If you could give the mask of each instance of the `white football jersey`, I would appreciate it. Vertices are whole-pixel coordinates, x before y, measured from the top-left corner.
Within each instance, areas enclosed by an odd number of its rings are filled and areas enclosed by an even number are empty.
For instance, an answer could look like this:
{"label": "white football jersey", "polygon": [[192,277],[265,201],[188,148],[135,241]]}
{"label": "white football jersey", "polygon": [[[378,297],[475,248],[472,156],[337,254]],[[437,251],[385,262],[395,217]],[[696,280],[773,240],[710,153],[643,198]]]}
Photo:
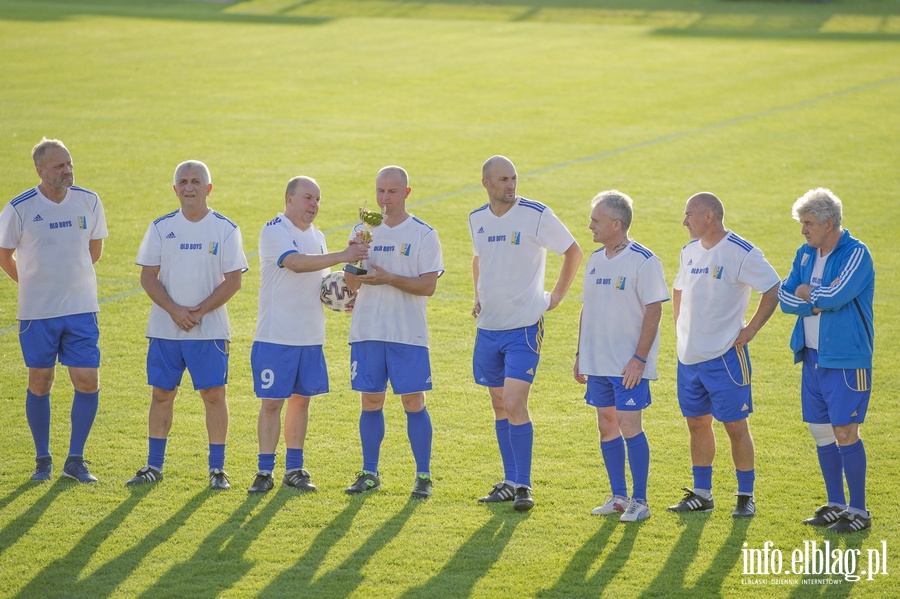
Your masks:
{"label": "white football jersey", "polygon": [[259,254],[261,278],[255,341],[292,346],[324,345],[325,339],[325,321],[320,296],[322,278],[330,272],[328,268],[309,272],[297,273],[283,266],[283,261],[289,254],[318,255],[327,253],[324,234],[312,225],[305,231],[296,227],[280,212],[277,217],[263,226],[259,238]]}
{"label": "white football jersey", "polygon": [[706,250],[697,239],[682,247],[679,268],[673,288],[682,292],[679,316],[676,326],[678,359],[687,366],[723,356],[733,345],[745,323],[745,315],[749,304],[751,288],[762,294],[780,282],[778,274],[766,260],[761,250],[730,231],[712,249]]}
{"label": "white football jersey", "polygon": [[19,278],[17,320],[43,319],[76,314],[99,312],[96,276],[89,250],[89,241],[107,238],[108,234],[103,207],[97,194],[82,188],[73,186],[68,189],[66,197],[58,204],[47,198],[35,187],[21,194],[5,205],[0,213],[0,247],[15,250],[16,265]]}
{"label": "white football jersey", "polygon": [[[646,305],[670,300],[661,261],[649,250],[631,240],[627,247],[611,258],[606,257],[605,248],[601,247],[590,256],[585,269],[579,352],[579,370],[584,375],[620,377],[636,350],[642,328]],[[653,380],[657,379],[657,362],[660,336],[658,331],[647,358],[642,378]]]}
{"label": "white football jersey", "polygon": [[[199,223],[187,220],[179,209],[154,221],[148,228],[138,250],[136,262],[139,266],[160,266],[159,278],[173,301],[182,306],[192,307],[202,302],[224,281],[224,275],[231,272],[248,270],[248,264],[243,250],[240,229],[235,223],[211,209]],[[200,340],[231,339],[227,310],[225,304],[203,316],[200,324],[185,332],[177,326],[166,311],[152,302],[146,336],[152,338],[179,340]]]}
{"label": "white football jersey", "polygon": [[[384,341],[428,347],[428,332],[426,320],[427,297],[414,295],[388,285],[361,285],[352,312],[349,341]],[[366,267],[376,265],[391,273],[407,277],[417,277],[424,274],[437,272],[440,276],[443,272],[441,247],[437,232],[422,221],[411,215],[405,221],[392,228],[384,224],[374,228]],[[351,238],[356,236],[354,231]]]}
{"label": "white football jersey", "polygon": [[562,254],[575,242],[574,238],[549,207],[539,202],[517,197],[515,205],[501,217],[495,216],[487,203],[469,214],[469,222],[474,251],[479,263],[479,277],[477,283],[477,293],[482,309],[476,321],[477,328],[489,330],[507,330],[534,325],[548,308],[551,294],[545,289],[546,250]]}

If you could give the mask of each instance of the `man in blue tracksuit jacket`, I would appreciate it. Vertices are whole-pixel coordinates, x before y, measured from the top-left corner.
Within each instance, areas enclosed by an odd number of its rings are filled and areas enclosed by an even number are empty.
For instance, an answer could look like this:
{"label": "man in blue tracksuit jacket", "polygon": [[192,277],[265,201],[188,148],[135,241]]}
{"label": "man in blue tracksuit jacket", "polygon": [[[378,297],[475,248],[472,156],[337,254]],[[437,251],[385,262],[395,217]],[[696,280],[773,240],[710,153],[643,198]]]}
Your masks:
{"label": "man in blue tracksuit jacket", "polygon": [[[806,242],[797,252],[790,272],[778,294],[783,312],[798,316],[790,342],[796,362],[803,362],[801,392],[802,414],[815,440],[828,500],[804,524],[825,527],[834,532],[857,532],[871,527],[871,515],[865,507],[866,454],[858,429],[864,421],[870,397],[874,335],[873,306],[875,273],[871,254],[866,246],[841,227],[842,203],[830,190],[819,188],[808,192],[796,201],[792,210],[794,219],[801,223]],[[849,505],[844,501],[844,477],[849,491]]]}

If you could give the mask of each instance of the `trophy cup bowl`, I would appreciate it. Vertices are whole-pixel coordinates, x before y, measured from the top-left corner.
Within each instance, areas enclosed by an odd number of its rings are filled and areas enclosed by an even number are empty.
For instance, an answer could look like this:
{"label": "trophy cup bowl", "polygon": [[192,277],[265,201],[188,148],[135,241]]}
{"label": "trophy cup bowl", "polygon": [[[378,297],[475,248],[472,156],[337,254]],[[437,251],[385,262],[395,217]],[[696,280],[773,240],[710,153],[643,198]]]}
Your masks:
{"label": "trophy cup bowl", "polygon": [[[383,211],[379,212],[369,210],[364,206],[359,209],[360,224],[356,228],[358,236],[367,244],[372,240],[372,230],[383,222],[385,215]],[[367,273],[367,269],[363,268],[363,261],[359,260],[352,263],[346,264],[343,268],[344,272],[354,275],[363,275]]]}

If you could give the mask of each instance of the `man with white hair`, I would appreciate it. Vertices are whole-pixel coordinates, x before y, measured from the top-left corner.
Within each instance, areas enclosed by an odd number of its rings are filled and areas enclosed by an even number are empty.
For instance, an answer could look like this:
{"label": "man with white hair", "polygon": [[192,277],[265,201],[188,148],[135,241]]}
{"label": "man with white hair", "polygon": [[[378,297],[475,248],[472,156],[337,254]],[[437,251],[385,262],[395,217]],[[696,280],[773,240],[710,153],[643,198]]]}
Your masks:
{"label": "man with white hair", "polygon": [[[873,309],[875,274],[872,257],[867,247],[842,227],[842,202],[829,189],[819,188],[807,192],[793,204],[792,215],[801,225],[801,232],[807,241],[799,249],[779,293],[782,311],[798,316],[790,343],[796,362],[802,362],[801,404],[803,418],[816,442],[819,461],[828,499],[804,524],[821,527],[840,533],[857,532],[871,527],[871,515],[866,508],[865,483],[867,466],[865,449],[859,434],[859,426],[864,422],[871,393],[873,345],[874,340]],[[844,485],[845,478],[849,492],[849,505],[845,500]]]}
{"label": "man with white hair", "polygon": [[107,230],[103,207],[97,194],[74,185],[73,160],[62,141],[45,138],[32,149],[32,158],[41,183],[8,202],[0,213],[0,266],[18,286],[19,339],[28,375],[25,405],[26,418],[35,444],[36,464],[32,480],[48,480],[52,473],[52,459],[50,451],[51,395],[57,361],[66,366],[74,388],[69,451],[63,470],[63,476],[87,483],[98,481],[87,468],[83,455],[86,442],[98,410],[100,350],[97,314],[99,310],[96,275],[93,265],[99,260]]}
{"label": "man with white hair", "polygon": [[140,283],[152,301],[146,336],[149,340],[147,361],[148,383],[152,388],[149,418],[148,461],[125,485],[132,486],[162,480],[166,445],[173,418],[174,402],[185,369],[189,370],[194,386],[204,402],[209,443],[208,465],[210,487],[215,490],[227,490],[230,486],[224,467],[228,419],[226,395],[230,337],[229,321],[225,303],[240,289],[243,272],[248,271],[239,226],[208,206],[207,199],[212,189],[211,177],[207,165],[198,161],[187,161],[176,167],[173,188],[180,202],[180,209],[156,219],[148,228],[139,248],[136,263],[142,267]]}

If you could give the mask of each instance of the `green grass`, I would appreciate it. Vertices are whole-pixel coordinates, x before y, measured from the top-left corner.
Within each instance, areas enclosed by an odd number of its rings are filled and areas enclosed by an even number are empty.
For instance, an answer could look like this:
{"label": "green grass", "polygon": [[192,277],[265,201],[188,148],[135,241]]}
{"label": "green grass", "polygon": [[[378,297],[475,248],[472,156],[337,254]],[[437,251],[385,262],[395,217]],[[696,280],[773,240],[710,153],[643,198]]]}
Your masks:
{"label": "green grass", "polygon": [[[28,152],[42,135],[63,138],[74,155],[77,183],[100,193],[111,232],[99,264],[103,361],[101,408],[87,449],[97,485],[31,484],[32,444],[23,413],[25,374],[15,333],[16,285],[0,279],[0,449],[0,597],[344,597],[599,597],[884,597],[894,595],[900,528],[891,518],[900,500],[896,435],[898,372],[891,364],[900,342],[896,189],[900,183],[900,3],[895,1],[771,2],[696,0],[529,0],[488,2],[356,0],[222,2],[0,1],[0,198],[10,199],[37,182]],[[714,482],[720,507],[708,516],[678,518],[664,512],[691,480],[687,433],[674,393],[674,337],[670,306],[664,310],[660,377],[644,421],[651,445],[650,521],[631,527],[587,515],[607,494],[593,415],[571,377],[581,279],[558,310],[548,314],[545,350],[530,404],[536,427],[534,477],[537,507],[526,515],[474,503],[501,474],[486,391],[471,382],[471,249],[465,216],[485,201],[479,166],[493,153],[507,154],[519,168],[521,194],[551,204],[586,250],[593,249],[587,228],[590,198],[601,189],[618,188],[637,200],[632,236],[660,254],[670,282],[687,232],[680,226],[685,199],[700,189],[717,192],[726,204],[726,224],[761,247],[782,276],[802,239],[789,207],[809,187],[830,186],[845,202],[845,226],[871,246],[877,266],[875,389],[864,433],[869,459],[868,501],[875,518],[871,533],[840,539],[798,524],[823,498],[813,444],[799,418],[799,374],[786,345],[793,320],[777,313],[753,343],[759,516],[750,522],[732,522],[730,493],[736,485],[722,428]],[[353,500],[341,493],[359,467],[358,400],[348,385],[347,317],[328,313],[328,356],[333,392],[313,402],[306,463],[321,491],[305,497],[281,490],[260,498],[245,495],[256,468],[256,411],[249,368],[258,286],[256,239],[260,226],[279,210],[285,183],[294,174],[312,175],[325,196],[317,223],[338,248],[382,165],[400,163],[412,173],[411,211],[438,229],[447,270],[429,307],[435,387],[428,400],[435,428],[435,497],[424,503],[407,502],[414,469],[398,399],[387,402],[381,492]],[[178,398],[163,483],[130,493],[122,484],[146,459],[145,327],[149,301],[139,287],[135,253],[148,222],[178,206],[170,184],[173,166],[189,157],[207,161],[214,176],[213,206],[241,225],[252,268],[229,307],[233,330],[228,467],[235,489],[215,495],[205,489],[206,441],[201,401],[189,385]],[[788,556],[808,539],[845,548],[888,548],[889,576],[836,585],[742,585],[742,549],[772,541]],[[66,448],[71,387],[60,369],[54,395],[52,447],[59,470]]]}

